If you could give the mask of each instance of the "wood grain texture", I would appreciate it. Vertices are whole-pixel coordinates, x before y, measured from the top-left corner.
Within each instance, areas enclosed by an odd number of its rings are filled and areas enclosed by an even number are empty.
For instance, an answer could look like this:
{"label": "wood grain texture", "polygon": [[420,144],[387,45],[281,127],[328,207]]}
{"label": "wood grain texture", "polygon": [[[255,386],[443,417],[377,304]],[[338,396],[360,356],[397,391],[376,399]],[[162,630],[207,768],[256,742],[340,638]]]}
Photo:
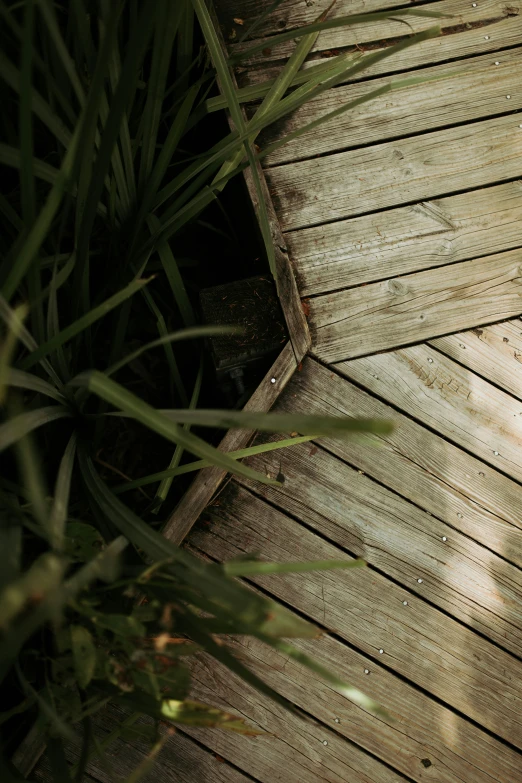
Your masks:
{"label": "wood grain texture", "polygon": [[[433,783],[454,783],[458,781],[472,781],[476,783],[491,783],[491,777],[503,783],[511,783],[517,777],[520,759],[517,753],[450,710],[388,671],[380,662],[389,663],[386,651],[370,659],[327,634],[318,639],[293,641],[294,646],[301,652],[319,661],[345,681],[359,688],[376,700],[384,707],[390,717],[377,717],[358,707],[325,683],[317,674],[303,668],[299,663],[254,639],[239,638],[226,640],[235,655],[272,687],[294,704],[337,732],[341,736],[371,753],[411,780],[422,782],[426,780],[426,758],[431,762],[429,780]],[[213,669],[214,663],[209,661],[209,668]]]}
{"label": "wood grain texture", "polygon": [[[522,665],[519,661],[415,595],[371,568],[353,571],[310,572],[300,575],[280,575],[261,578],[255,581],[277,597],[335,633],[366,654],[372,655],[381,648],[387,651],[388,661],[393,670],[513,744],[522,745],[521,684]],[[211,507],[206,516],[207,525],[193,530],[191,542],[207,554],[222,561],[254,552],[263,552],[263,559],[277,561],[350,558],[345,552],[235,484],[230,484],[220,506]]]}
{"label": "wood grain texture", "polygon": [[[439,63],[496,51],[512,46],[520,46],[522,23],[519,5],[509,6],[519,13],[507,14],[507,5],[500,2],[478,4],[475,10],[469,2],[467,10],[474,14],[472,22],[446,27],[452,20],[443,20],[444,35],[422,42],[370,65],[347,81],[359,81],[367,78],[393,73],[398,73]],[[380,28],[384,35],[374,37],[376,30],[366,29],[357,32],[357,46],[349,46],[354,37],[341,28],[330,32],[330,44],[326,43],[325,33],[318,40],[318,48],[312,58],[306,62],[304,68],[326,61],[340,51],[353,54],[359,64],[361,54],[365,58],[388,47],[394,40],[391,36],[391,30]],[[237,69],[240,86],[257,84],[276,77],[281,71],[284,60],[273,61],[277,49],[267,42],[264,53],[257,53],[250,58],[252,64]],[[281,44],[280,56],[286,59],[292,50],[292,44]],[[438,20],[423,19],[424,28],[435,24]],[[451,0],[443,6],[450,8],[456,4]],[[493,14],[483,26],[480,21]],[[430,2],[431,7],[436,9],[439,4]],[[486,13],[480,13],[486,4]],[[413,18],[409,17],[407,22],[412,23]],[[405,35],[403,30],[399,35]],[[466,24],[472,25],[467,29]],[[389,42],[384,39],[390,37]]]}
{"label": "wood grain texture", "polygon": [[[522,571],[431,515],[415,506],[321,448],[305,444],[282,451],[280,455],[266,454],[249,460],[250,465],[275,475],[280,470],[286,478],[282,488],[266,487],[256,489],[267,500],[295,518],[306,520],[308,525],[355,556],[359,557],[418,595],[516,655],[520,650],[522,638]],[[255,489],[255,483],[241,480],[246,486]]]}
{"label": "wood grain texture", "polygon": [[[522,92],[519,88],[519,74],[522,64],[522,49],[518,48],[493,57],[489,54],[416,71],[415,78],[431,80],[394,90],[345,112],[282,146],[263,159],[264,166],[281,164],[369,144],[479,119],[522,108]],[[269,127],[256,142],[262,148],[313,121],[390,83],[400,83],[401,77],[372,80],[328,90],[287,117]],[[506,94],[512,95],[508,102]],[[464,93],[467,100],[461,100]]]}
{"label": "wood grain texture", "polygon": [[[196,477],[167,521],[162,532],[165,537],[179,545],[188,533],[200,515],[219,489],[227,474],[221,467],[210,467],[198,471]],[[248,411],[265,412],[269,410],[297,367],[297,363],[293,347],[289,341],[244,408]],[[254,435],[254,431],[234,429],[227,432],[219,446],[220,451],[229,452],[245,448]],[[275,378],[275,383],[270,382]]]}
{"label": "wood grain texture", "polygon": [[[484,0],[474,8],[468,0],[443,0],[422,5],[422,10],[442,14],[443,18],[404,15],[401,17],[400,8],[394,11],[388,19],[346,25],[321,32],[312,49],[312,53],[399,38],[424,30],[436,24],[440,24],[442,28],[450,34],[452,29],[468,24],[492,22],[508,16],[505,4],[498,0]],[[293,40],[273,44],[269,37],[255,41],[265,43],[264,49],[250,55],[246,54],[241,57],[241,66],[252,66],[269,61],[286,59],[292,52],[295,45]],[[234,45],[232,40],[231,53],[238,57],[252,46],[252,42],[245,41]],[[333,7],[329,19],[357,13],[344,3],[344,9]],[[312,8],[315,19],[330,3],[327,1]],[[367,11],[388,10],[373,2]],[[289,27],[298,26],[289,13],[288,18]],[[276,32],[281,32],[285,28],[281,28]]]}
{"label": "wood grain texture", "polygon": [[274,167],[267,170],[267,179],[281,225],[285,231],[337,220],[371,211],[433,198],[510,179],[517,172],[522,150],[522,134],[516,117],[510,115],[376,145],[361,149]]}
{"label": "wood grain texture", "polygon": [[447,524],[516,565],[522,568],[522,525],[520,485],[414,421],[313,360],[308,358],[278,401],[276,409],[288,412],[373,418],[391,421],[395,428],[389,435],[353,440],[334,438],[322,439],[321,443],[328,451],[367,474]]}
{"label": "wood grain texture", "polygon": [[444,334],[493,322],[518,315],[522,310],[522,249],[423,271],[402,277],[370,284],[364,287],[326,294],[309,300],[310,322],[313,341],[312,353],[326,362],[335,362],[393,348]]}
{"label": "wood grain texture", "polygon": [[304,718],[290,712],[256,691],[214,660],[203,657],[198,668],[193,667],[194,695],[199,700],[217,705],[234,713],[243,715],[250,724],[268,733],[254,738],[236,735],[231,732],[189,729],[188,733],[234,764],[264,783],[271,783],[277,779],[295,783],[343,783],[347,781],[358,783],[406,783],[405,778],[366,753],[352,742],[347,742],[333,727],[326,726],[310,717]]}
{"label": "wood grain texture", "polygon": [[516,399],[427,345],[419,345],[413,347],[371,357],[342,363],[338,368],[341,372],[398,407],[481,459],[522,482],[522,406]]}
{"label": "wood grain texture", "polygon": [[457,361],[461,364],[522,400],[522,319],[510,321],[459,333],[430,341],[433,347]]}
{"label": "wood grain texture", "polygon": [[520,224],[522,217],[522,187],[519,181],[448,197],[288,233],[285,236],[295,270],[301,295],[307,296],[345,288],[494,253],[521,246]]}

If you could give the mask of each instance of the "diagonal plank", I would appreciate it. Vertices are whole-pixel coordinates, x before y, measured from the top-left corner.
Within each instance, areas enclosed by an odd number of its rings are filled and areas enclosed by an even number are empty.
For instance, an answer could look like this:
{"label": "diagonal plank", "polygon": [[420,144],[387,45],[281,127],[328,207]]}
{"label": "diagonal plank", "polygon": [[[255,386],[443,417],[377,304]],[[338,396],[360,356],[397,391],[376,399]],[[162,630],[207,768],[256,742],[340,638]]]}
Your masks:
{"label": "diagonal plank", "polygon": [[522,221],[522,182],[517,181],[418,204],[288,233],[285,237],[296,273],[301,296],[307,296],[358,285],[507,250],[521,245],[520,225]]}
{"label": "diagonal plank", "polygon": [[[374,570],[365,569],[355,572],[310,572],[302,575],[261,577],[256,582],[299,611],[328,628],[363,652],[377,656],[379,648],[386,651],[386,662],[396,672],[513,744],[522,745],[521,680],[522,668],[519,661],[415,595]],[[221,499],[221,504],[210,508],[206,526],[191,533],[191,543],[220,562],[262,550],[264,559],[276,561],[350,558],[343,551],[233,483]]]}
{"label": "diagonal plank", "polygon": [[511,178],[517,172],[522,154],[522,133],[516,116],[509,115],[377,145],[361,149],[279,166],[266,170],[266,176],[282,228],[288,230],[341,219],[372,211],[479,187]]}
{"label": "diagonal plank", "polygon": [[357,744],[412,780],[422,783],[426,780],[426,768],[430,770],[429,780],[435,783],[450,783],[467,780],[477,783],[491,783],[492,778],[503,783],[511,783],[517,777],[520,759],[517,753],[446,707],[397,677],[376,661],[365,656],[326,634],[317,640],[299,640],[292,642],[299,651],[319,661],[343,680],[362,690],[381,704],[389,715],[374,716],[337,692],[315,673],[304,669],[299,663],[254,639],[226,640],[236,655],[266,682],[294,704],[326,725],[332,727],[349,741]]}
{"label": "diagonal plank", "polygon": [[520,488],[518,484],[386,404],[314,361],[307,359],[276,406],[276,410],[313,414],[373,418],[391,421],[395,427],[389,435],[363,438],[358,441],[330,438],[321,440],[322,445],[341,459],[356,467],[462,533],[522,568],[522,526]]}
{"label": "diagonal plank", "polygon": [[431,345],[474,372],[484,377],[522,400],[522,320],[517,319],[514,321],[501,323],[440,338],[430,341]]}
{"label": "diagonal plank", "polygon": [[342,363],[337,367],[342,374],[369,389],[480,458],[516,479],[522,482],[522,404],[516,399],[427,345],[420,345],[371,357]]}
{"label": "diagonal plank", "polygon": [[358,288],[327,294],[310,300],[309,307],[313,354],[326,362],[336,362],[381,351],[455,331],[493,322],[518,315],[522,310],[522,249],[428,270]]}
{"label": "diagonal plank", "polygon": [[[248,460],[258,470],[266,469],[272,476],[282,472],[286,479],[282,488],[266,487],[258,490],[267,500],[295,518],[302,519],[311,527],[431,603],[516,655],[520,651],[522,636],[522,571],[444,523],[410,503],[320,448],[302,444],[280,454],[271,453]],[[253,489],[256,485],[252,482],[240,482]]]}
{"label": "diagonal plank", "polygon": [[[264,165],[275,165],[369,144],[479,119],[522,108],[522,92],[519,88],[519,74],[522,64],[522,49],[518,48],[495,56],[490,54],[417,71],[409,78],[430,81],[413,84],[384,94],[351,110],[345,112],[280,147],[264,159]],[[328,91],[268,128],[259,138],[258,143],[262,148],[315,120],[390,83],[400,82],[400,78],[391,80],[386,78],[341,87]],[[506,94],[512,95],[507,102]]]}
{"label": "diagonal plank", "polygon": [[251,725],[268,733],[254,738],[238,735],[233,732],[188,728],[187,733],[263,783],[271,783],[284,770],[283,780],[289,783],[337,783],[342,780],[357,783],[407,783],[406,779],[363,751],[356,745],[348,742],[336,732],[311,718],[304,720],[255,690],[214,660],[202,656],[199,667],[192,667],[193,687],[196,700],[214,704],[234,713],[244,716]]}

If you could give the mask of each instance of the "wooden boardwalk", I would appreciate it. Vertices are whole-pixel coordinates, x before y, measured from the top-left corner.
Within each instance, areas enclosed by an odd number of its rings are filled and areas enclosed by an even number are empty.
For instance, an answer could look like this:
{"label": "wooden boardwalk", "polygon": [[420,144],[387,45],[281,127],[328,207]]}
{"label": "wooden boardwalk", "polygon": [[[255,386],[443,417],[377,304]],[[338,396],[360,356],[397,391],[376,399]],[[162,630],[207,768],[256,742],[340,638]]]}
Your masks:
{"label": "wooden boardwalk", "polygon": [[[218,731],[184,730],[171,739],[149,781],[260,783],[395,783],[434,781],[438,783],[515,783],[522,780],[522,213],[522,17],[518,6],[492,0],[443,0],[422,5],[454,16],[441,20],[445,34],[382,62],[319,98],[265,133],[261,146],[332,109],[408,72],[441,78],[383,95],[271,154],[265,161],[265,179],[272,199],[280,245],[294,273],[306,318],[298,319],[292,280],[283,290],[293,346],[280,361],[276,389],[261,390],[252,407],[266,407],[277,395],[274,410],[387,418],[397,425],[390,436],[349,442],[331,438],[252,458],[252,467],[286,478],[280,489],[234,480],[227,485],[190,534],[187,546],[206,557],[223,560],[258,551],[267,560],[366,558],[368,570],[262,577],[255,585],[324,628],[324,637],[297,645],[383,704],[391,719],[378,718],[358,707],[291,660],[251,639],[231,642],[240,656],[302,711],[303,719],[289,714],[208,659],[195,671],[196,697],[225,706],[271,734],[253,739]],[[284,0],[256,31],[267,42],[240,73],[241,84],[255,84],[275,76],[293,44],[270,47],[270,35],[314,20],[330,0]],[[340,51],[373,51],[404,34],[405,26],[395,19],[364,26],[330,30],[319,37],[310,62],[315,64]],[[216,6],[227,38],[262,12],[270,0],[218,0]],[[400,7],[400,0],[338,0],[333,15]],[[195,491],[202,503],[219,484],[220,475],[209,471],[198,478]],[[116,754],[123,767],[136,764],[140,750],[120,743]],[[431,19],[408,17],[414,31],[432,25]],[[89,769],[94,781],[110,781],[102,766]]]}

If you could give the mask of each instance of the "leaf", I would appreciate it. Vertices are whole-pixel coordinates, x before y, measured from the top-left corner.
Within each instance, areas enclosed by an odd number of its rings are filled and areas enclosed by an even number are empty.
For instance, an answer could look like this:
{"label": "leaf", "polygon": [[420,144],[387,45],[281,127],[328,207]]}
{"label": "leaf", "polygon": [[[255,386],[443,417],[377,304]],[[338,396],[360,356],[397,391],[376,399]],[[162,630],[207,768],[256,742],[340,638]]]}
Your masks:
{"label": "leaf", "polygon": [[66,529],[65,548],[65,553],[76,560],[83,562],[87,562],[100,553],[105,546],[105,542],[101,534],[96,528],[89,524],[77,521],[68,522]]}
{"label": "leaf", "polygon": [[146,633],[146,627],[137,618],[131,615],[98,613],[91,617],[91,620],[96,627],[108,630],[118,636],[129,637],[145,637]]}
{"label": "leaf", "polygon": [[37,394],[41,394],[47,396],[64,405],[67,401],[64,395],[60,392],[51,384],[34,374],[11,368],[8,373],[7,380],[7,385],[10,386],[36,392]]}
{"label": "leaf", "polygon": [[37,558],[26,572],[6,586],[0,594],[0,628],[5,630],[26,607],[29,601],[41,602],[44,597],[51,592],[61,583],[67,564],[66,560],[51,553],[44,553]]}
{"label": "leaf", "polygon": [[274,485],[279,483],[235,461],[200,438],[183,429],[164,415],[101,373],[94,371],[75,378],[75,385],[85,385],[89,390],[108,402],[135,418],[148,428],[169,440],[183,446],[186,450],[211,462],[233,473]]}
{"label": "leaf", "polygon": [[20,305],[13,311],[14,317],[8,327],[7,335],[0,346],[0,407],[4,404],[7,394],[7,389],[11,381],[11,373],[10,366],[15,350],[19,334],[20,328],[28,312],[28,308],[24,305]]}
{"label": "leaf", "polygon": [[124,288],[62,330],[54,337],[36,349],[19,364],[22,369],[26,370],[83,331],[122,303],[150,282],[151,278],[134,280]]}
{"label": "leaf", "polygon": [[63,545],[65,523],[67,518],[69,501],[70,490],[76,447],[76,435],[74,432],[69,441],[61,461],[56,482],[54,498],[49,519],[48,526],[51,541],[55,549],[61,549]]}
{"label": "leaf", "polygon": [[71,635],[71,644],[77,681],[80,688],[85,689],[92,679],[94,674],[97,658],[96,648],[91,633],[84,626],[72,625],[70,629]]}
{"label": "leaf", "polygon": [[4,424],[0,425],[0,452],[12,445],[37,428],[61,418],[71,417],[72,413],[68,409],[63,406],[48,406],[21,413],[7,420]]}
{"label": "leaf", "polygon": [[162,703],[161,712],[164,717],[174,722],[192,726],[211,728],[220,728],[249,736],[257,736],[266,732],[247,725],[243,719],[219,709],[196,701],[188,700],[183,701],[167,700]]}
{"label": "leaf", "polygon": [[365,561],[361,560],[349,560],[339,561],[333,560],[302,562],[278,563],[240,560],[242,561],[230,561],[222,565],[223,569],[228,576],[235,577],[246,577],[270,574],[289,573],[302,573],[312,571],[323,571],[337,569],[348,569],[362,567],[366,565]]}

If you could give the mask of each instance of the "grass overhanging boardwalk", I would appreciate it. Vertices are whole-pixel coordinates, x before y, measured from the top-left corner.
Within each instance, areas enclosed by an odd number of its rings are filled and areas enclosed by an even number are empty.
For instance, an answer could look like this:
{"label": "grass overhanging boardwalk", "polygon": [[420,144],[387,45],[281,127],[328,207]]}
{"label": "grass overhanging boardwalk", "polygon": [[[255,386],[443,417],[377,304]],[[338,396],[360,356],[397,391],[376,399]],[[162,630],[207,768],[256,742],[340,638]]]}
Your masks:
{"label": "grass overhanging boardwalk", "polygon": [[[264,160],[266,182],[306,315],[310,341],[307,355],[295,357],[296,370],[273,406],[273,410],[387,418],[396,424],[391,435],[350,442],[330,438],[251,458],[252,467],[286,479],[280,489],[233,479],[209,505],[187,539],[187,546],[204,557],[223,560],[254,552],[275,561],[365,558],[369,569],[263,577],[254,584],[326,630],[319,640],[297,642],[297,646],[382,703],[390,717],[374,717],[278,652],[250,639],[231,641],[239,656],[301,711],[304,719],[285,711],[207,658],[195,672],[196,698],[222,705],[271,733],[254,739],[215,730],[183,730],[170,739],[148,780],[196,782],[395,783],[410,781],[513,783],[522,779],[522,266],[522,81],[522,14],[517,6],[491,0],[443,0],[422,5],[453,16],[441,20],[444,34],[382,62],[310,103],[265,133],[260,146],[390,80],[413,74],[439,78],[389,93],[342,115]],[[275,77],[293,43],[270,47],[270,35],[313,21],[330,2],[285,0],[255,31],[266,43],[239,73],[240,87]],[[361,58],[412,30],[395,19],[355,28],[339,28],[320,34],[310,60],[313,65],[346,50]],[[217,11],[232,52],[247,47],[229,35],[270,6],[270,0],[216,0]],[[396,0],[337,0],[332,16],[401,6]],[[140,747],[118,742],[112,758],[121,774],[139,761]],[[88,769],[93,781],[110,782],[109,770],[95,760]],[[415,32],[431,25],[433,19],[408,17]],[[107,715],[107,732],[119,716]]]}

